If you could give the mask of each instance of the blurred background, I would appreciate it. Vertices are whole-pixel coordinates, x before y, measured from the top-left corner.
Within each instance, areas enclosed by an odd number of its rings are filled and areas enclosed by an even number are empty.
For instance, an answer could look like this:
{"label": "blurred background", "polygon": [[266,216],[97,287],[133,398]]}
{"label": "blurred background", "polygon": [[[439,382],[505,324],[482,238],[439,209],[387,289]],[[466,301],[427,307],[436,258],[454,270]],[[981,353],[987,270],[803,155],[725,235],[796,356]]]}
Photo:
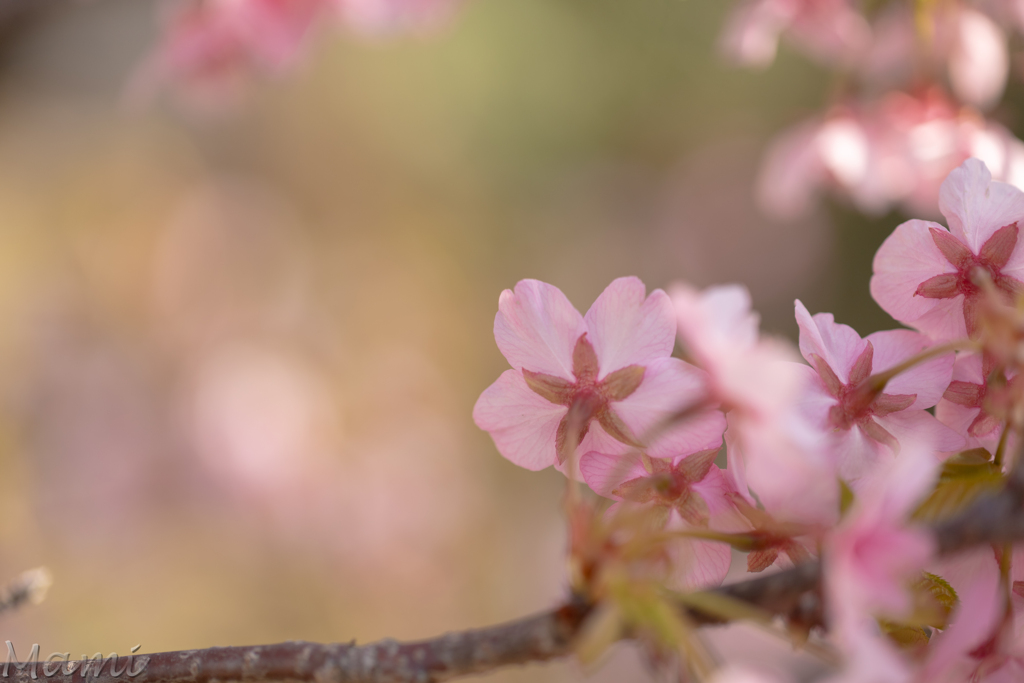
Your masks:
{"label": "blurred background", "polygon": [[[0,54],[0,578],[46,564],[56,578],[46,602],[0,620],[22,658],[38,642],[43,653],[143,652],[300,639],[336,641],[423,637],[512,618],[553,605],[565,592],[559,473],[528,473],[503,460],[470,417],[475,398],[507,367],[492,338],[498,294],[527,276],[557,284],[582,312],[614,277],[637,274],[652,290],[682,279],[701,285],[738,281],[748,285],[768,331],[794,338],[793,299],[867,333],[893,325],[867,295],[871,256],[902,216],[862,217],[838,203],[787,223],[766,219],[753,204],[753,184],[764,145],[780,129],[818,109],[833,86],[830,75],[786,50],[766,72],[726,66],[715,46],[730,3],[703,0],[469,0],[451,23],[425,35],[372,39],[344,33],[323,36],[296,74],[257,84],[242,107],[215,117],[197,117],[171,106],[125,108],[125,86],[157,37],[156,4],[145,0],[55,1],[4,26]],[[583,675],[574,665],[556,664],[495,674],[488,681],[573,680]],[[633,677],[637,659],[625,651],[595,676],[597,681]],[[1018,133],[1012,91],[995,117]]]}

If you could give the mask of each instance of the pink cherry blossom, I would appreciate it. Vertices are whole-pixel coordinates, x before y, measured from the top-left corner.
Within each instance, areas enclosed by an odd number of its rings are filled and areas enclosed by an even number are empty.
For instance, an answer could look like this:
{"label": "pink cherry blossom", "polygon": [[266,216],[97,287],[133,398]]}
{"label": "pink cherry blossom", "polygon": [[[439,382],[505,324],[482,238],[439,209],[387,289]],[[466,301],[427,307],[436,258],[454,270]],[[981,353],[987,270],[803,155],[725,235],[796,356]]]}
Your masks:
{"label": "pink cherry blossom", "polygon": [[916,214],[932,216],[937,214],[939,186],[952,169],[972,155],[985,161],[998,179],[1024,187],[1024,144],[1002,126],[984,119],[973,109],[960,107],[938,88],[931,88],[912,94],[894,91],[874,100],[842,103],[831,108],[824,116],[808,120],[783,133],[768,149],[759,176],[757,194],[763,210],[786,219],[806,213],[818,192],[829,191],[851,201],[858,210],[877,215],[899,205]]}
{"label": "pink cherry blossom", "polygon": [[[708,372],[711,397],[727,411],[729,428],[726,434],[729,476],[738,492],[751,500],[748,488],[753,489],[766,509],[790,522],[825,523],[836,511],[836,488],[824,482],[835,481],[834,466],[821,439],[820,433],[798,410],[803,380],[794,349],[777,340],[761,338],[758,331],[758,316],[750,310],[750,294],[741,286],[710,287],[702,293],[684,285],[677,285],[672,290],[681,339],[686,351],[699,366]],[[805,494],[796,498],[791,494],[794,489],[802,490]]]}
{"label": "pink cherry blossom", "polygon": [[939,341],[960,339],[978,334],[977,313],[982,291],[975,281],[979,272],[987,276],[1008,299],[1024,289],[1024,250],[1018,242],[1018,221],[1024,218],[1024,191],[994,180],[983,162],[971,158],[951,173],[940,189],[940,209],[949,222],[949,230],[935,223],[913,220],[901,224],[880,247],[874,260],[874,273],[870,285],[872,295],[882,308],[897,320],[921,331]]}
{"label": "pink cherry blossom", "polygon": [[849,670],[844,678],[853,681],[907,681],[910,677],[908,665],[878,631],[875,616],[898,618],[908,615],[913,603],[906,586],[913,577],[924,569],[934,552],[934,540],[926,531],[904,525],[904,521],[914,507],[929,491],[938,473],[938,460],[934,457],[931,443],[909,441],[904,443],[899,457],[886,462],[866,476],[853,507],[840,525],[826,538],[823,555],[824,583],[828,620],[837,644],[846,656]]}
{"label": "pink cherry blossom", "polygon": [[923,11],[905,3],[891,3],[882,9],[872,21],[873,37],[870,47],[864,51],[858,64],[858,75],[876,88],[912,87],[922,70],[945,72],[951,90],[959,102],[985,110],[998,102],[1003,93],[1009,71],[1009,49],[1007,36],[1001,26],[1007,23],[1003,18],[993,18],[984,8],[962,0],[953,0],[933,4]]}
{"label": "pink cherry blossom", "polygon": [[893,330],[874,333],[863,339],[851,327],[835,323],[832,314],[822,313],[812,316],[798,299],[795,304],[801,353],[811,367],[807,368],[807,394],[804,404],[815,423],[830,434],[839,463],[839,474],[852,485],[879,461],[896,456],[905,438],[929,440],[941,451],[953,451],[964,446],[964,439],[926,411],[938,402],[950,381],[954,359],[953,353],[934,358],[894,377],[878,395],[867,391],[867,379],[872,375],[889,369],[932,345],[924,335],[907,330]]}
{"label": "pink cherry blossom", "polygon": [[766,674],[747,667],[731,664],[723,667],[715,672],[713,676],[709,679],[709,683],[780,683],[781,679],[773,675]]}
{"label": "pink cherry blossom", "polygon": [[[744,528],[732,502],[734,489],[713,461],[720,448],[715,447],[666,460],[652,459],[633,452],[618,456],[591,451],[583,455],[580,462],[580,470],[586,483],[600,495],[630,504],[655,506],[665,511],[665,529],[706,528],[726,532],[738,531]],[[729,570],[732,551],[726,543],[681,539],[672,545],[675,568],[675,583],[685,591],[719,585]]]}
{"label": "pink cherry blossom", "polygon": [[324,14],[327,0],[207,0],[203,2],[189,2],[173,7],[167,17],[163,41],[137,75],[134,84],[137,97],[147,97],[147,91],[163,84],[172,84],[187,91],[191,98],[233,99],[251,71],[273,73],[292,68],[302,55],[307,38],[316,20]]}
{"label": "pink cherry blossom", "polygon": [[735,8],[726,26],[722,39],[722,47],[728,56],[745,65],[765,67],[774,60],[779,39],[783,35],[799,49],[825,63],[850,63],[870,42],[871,31],[867,21],[853,6],[849,0],[745,0]]}
{"label": "pink cherry blossom", "polygon": [[[923,668],[922,679],[942,683],[970,680],[988,680],[981,673],[1002,667],[1005,654],[1001,641],[1005,607],[1000,581],[1000,572],[994,548],[983,547],[961,555],[945,559],[929,570],[947,580],[957,594],[957,604],[945,629],[933,639]],[[1014,568],[1018,558],[1024,560],[1023,554],[1019,551],[1014,554]]]}
{"label": "pink cherry blossom", "polygon": [[369,33],[380,33],[436,27],[449,18],[460,0],[333,0],[345,21],[358,30]]}
{"label": "pink cherry blossom", "polygon": [[157,89],[167,85],[174,86],[190,103],[210,107],[222,107],[239,99],[252,75],[277,74],[293,69],[304,56],[316,27],[330,18],[338,19],[367,35],[437,26],[455,9],[458,0],[183,0],[167,14],[161,43],[135,76],[129,88],[129,96],[136,101],[149,101]]}
{"label": "pink cherry blossom", "polygon": [[[992,361],[989,354],[959,353],[953,368],[952,381],[936,407],[935,415],[944,424],[965,437],[967,448],[983,447],[994,454],[1003,430],[1002,421],[990,413],[986,406],[987,401],[998,400],[998,389],[990,390],[988,379],[992,369]],[[1016,446],[1012,443],[1007,446],[1012,453]],[[1015,438],[1011,436],[1009,440],[1014,443]]]}
{"label": "pink cherry blossom", "polygon": [[[644,448],[649,455],[660,458],[719,446],[724,428],[724,416],[707,402],[706,373],[670,355],[674,346],[674,318],[667,294],[657,289],[646,298],[644,284],[635,278],[619,278],[604,291],[584,317],[579,314],[558,288],[535,280],[524,280],[502,293],[494,325],[496,344],[514,369],[505,371],[478,399],[473,413],[476,424],[490,433],[500,453],[514,463],[535,471],[555,464],[563,469],[572,450],[619,454],[633,448]],[[688,408],[695,412],[650,444],[643,443],[644,436],[672,414]],[[570,443],[571,419],[578,419],[578,444]]]}

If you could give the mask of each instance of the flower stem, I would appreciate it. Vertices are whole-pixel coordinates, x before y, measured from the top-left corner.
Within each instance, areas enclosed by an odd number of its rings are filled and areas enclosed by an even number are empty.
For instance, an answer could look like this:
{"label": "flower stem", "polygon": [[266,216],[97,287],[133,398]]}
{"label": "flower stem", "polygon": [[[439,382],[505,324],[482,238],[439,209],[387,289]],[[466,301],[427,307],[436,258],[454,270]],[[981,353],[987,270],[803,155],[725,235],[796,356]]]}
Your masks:
{"label": "flower stem", "polygon": [[962,350],[977,350],[981,348],[977,341],[966,339],[956,341],[931,347],[909,358],[886,371],[874,374],[864,382],[872,392],[879,393],[884,389],[888,382],[898,375],[931,359],[949,353]]}
{"label": "flower stem", "polygon": [[993,462],[995,466],[1001,469],[1004,460],[1004,456],[1010,430],[1010,422],[1008,419],[1005,424],[996,449]]}

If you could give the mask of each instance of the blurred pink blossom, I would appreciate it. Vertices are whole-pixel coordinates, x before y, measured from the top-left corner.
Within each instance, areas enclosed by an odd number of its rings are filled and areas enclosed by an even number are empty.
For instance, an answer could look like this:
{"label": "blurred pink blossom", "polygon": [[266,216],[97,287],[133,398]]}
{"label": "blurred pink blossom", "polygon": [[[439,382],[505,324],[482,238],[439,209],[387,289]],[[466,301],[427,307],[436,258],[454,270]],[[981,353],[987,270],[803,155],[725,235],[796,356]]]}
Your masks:
{"label": "blurred pink blossom", "polygon": [[[743,527],[731,501],[734,489],[714,463],[718,447],[665,460],[647,458],[638,453],[613,456],[592,451],[584,454],[580,462],[580,469],[586,483],[600,495],[630,504],[653,505],[666,510],[665,527],[671,529],[693,527],[728,532],[739,530]],[[673,543],[675,573],[674,582],[682,588],[690,590],[719,585],[728,573],[732,550],[724,543],[685,539]]]}
{"label": "blurred pink blossom", "polygon": [[[798,410],[803,378],[794,349],[779,340],[759,337],[759,317],[752,311],[749,291],[738,285],[712,287],[700,292],[686,285],[676,285],[672,290],[681,341],[693,361],[708,373],[711,396],[727,412],[728,430],[726,434],[729,474],[737,491],[751,501],[748,486],[753,489],[767,510],[790,521],[825,523],[834,515],[837,490],[821,482],[834,481],[834,468],[820,433]],[[790,495],[795,486],[808,494],[797,497]]]}
{"label": "blurred pink blossom", "polygon": [[129,87],[129,99],[138,102],[150,101],[161,87],[172,86],[192,105],[214,109],[233,103],[243,95],[252,75],[277,74],[293,70],[309,48],[311,37],[320,24],[330,19],[338,20],[366,34],[378,34],[439,25],[454,9],[457,0],[181,0],[165,17],[163,38],[154,52],[136,73]]}
{"label": "blurred pink blossom", "polygon": [[917,11],[908,4],[892,3],[880,11],[873,21],[873,39],[870,46],[859,59],[857,72],[863,81],[877,88],[910,87],[920,80],[922,73],[931,73],[936,82],[946,81],[958,101],[981,109],[989,109],[1001,99],[1009,72],[1009,52],[1008,37],[1001,26],[1007,23],[1000,8],[958,0],[933,4]]}
{"label": "blurred pink blossom", "polygon": [[727,56],[745,65],[764,67],[774,61],[780,37],[784,37],[800,50],[825,63],[851,63],[869,44],[871,37],[871,27],[850,0],[745,0],[734,9],[727,23],[720,43]]}
{"label": "blurred pink blossom", "polygon": [[973,109],[957,107],[940,89],[928,89],[913,95],[893,90],[878,100],[833,107],[825,116],[805,121],[781,135],[768,149],[756,189],[761,206],[769,213],[784,218],[806,213],[818,191],[828,190],[847,199],[864,213],[879,214],[898,206],[916,214],[936,215],[939,186],[948,173],[970,156],[984,160],[996,178],[1020,187],[1024,185],[1024,144],[1000,125],[986,120]]}
{"label": "blurred pink blossom", "polygon": [[[954,365],[951,383],[936,407],[935,415],[943,423],[965,437],[967,449],[981,447],[995,454],[1003,429],[1003,422],[986,410],[986,401],[989,397],[988,377],[992,369],[992,359],[988,354],[960,353]],[[1010,448],[1012,453],[1015,437],[1011,436]]]}
{"label": "blurred pink blossom", "polygon": [[327,0],[189,0],[171,8],[166,17],[162,42],[135,76],[130,87],[130,97],[143,101],[152,97],[156,90],[166,85],[174,85],[192,101],[212,106],[237,99],[244,89],[246,81],[253,73],[277,73],[294,67],[301,57],[314,24],[325,12]]}
{"label": "blurred pink blossom", "polygon": [[847,518],[826,538],[822,561],[827,568],[824,581],[830,629],[847,662],[847,671],[841,680],[876,683],[910,681],[910,666],[879,631],[875,616],[898,618],[908,615],[913,605],[907,583],[924,569],[934,551],[934,540],[926,531],[906,526],[904,521],[916,505],[929,491],[937,476],[939,462],[934,456],[931,443],[907,441],[898,456],[867,475]]}
{"label": "blurred pink blossom", "polygon": [[[985,675],[1008,664],[1005,639],[1014,629],[1005,629],[1006,606],[1003,598],[997,554],[994,548],[983,547],[961,555],[945,559],[929,570],[942,576],[956,592],[957,604],[944,631],[935,636],[923,668],[921,680],[944,682],[991,680]],[[1024,575],[1024,553],[1017,551],[1013,555],[1013,567],[1010,580]],[[1024,602],[1018,597],[1013,603]]]}
{"label": "blurred pink blossom", "polygon": [[338,10],[349,25],[363,32],[376,33],[410,30],[427,29],[438,26],[449,17],[461,0],[333,0]]}

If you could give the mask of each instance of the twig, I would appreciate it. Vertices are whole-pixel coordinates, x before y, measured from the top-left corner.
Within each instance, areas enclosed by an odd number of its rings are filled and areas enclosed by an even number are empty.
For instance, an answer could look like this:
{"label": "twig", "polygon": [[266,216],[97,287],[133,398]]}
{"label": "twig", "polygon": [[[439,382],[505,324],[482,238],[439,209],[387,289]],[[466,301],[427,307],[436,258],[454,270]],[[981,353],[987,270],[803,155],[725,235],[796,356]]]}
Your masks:
{"label": "twig", "polygon": [[[0,667],[0,679],[26,683],[45,678],[57,683],[78,683],[89,677],[96,683],[225,683],[232,681],[300,681],[312,683],[430,683],[513,665],[551,660],[570,654],[574,640],[593,606],[577,596],[557,609],[499,625],[444,635],[433,639],[403,643],[388,639],[364,645],[293,642],[262,646],[215,648],[134,656],[134,661],[114,657],[83,667],[80,661],[67,668],[28,663]],[[940,554],[948,555],[972,546],[990,543],[1010,543],[1024,538],[1024,486],[1012,474],[1006,489],[979,500],[959,515],[934,527]],[[717,588],[709,592],[742,601],[807,626],[821,625],[820,563],[809,562],[781,572]],[[712,625],[724,621],[719,615],[681,606],[696,625]]]}

